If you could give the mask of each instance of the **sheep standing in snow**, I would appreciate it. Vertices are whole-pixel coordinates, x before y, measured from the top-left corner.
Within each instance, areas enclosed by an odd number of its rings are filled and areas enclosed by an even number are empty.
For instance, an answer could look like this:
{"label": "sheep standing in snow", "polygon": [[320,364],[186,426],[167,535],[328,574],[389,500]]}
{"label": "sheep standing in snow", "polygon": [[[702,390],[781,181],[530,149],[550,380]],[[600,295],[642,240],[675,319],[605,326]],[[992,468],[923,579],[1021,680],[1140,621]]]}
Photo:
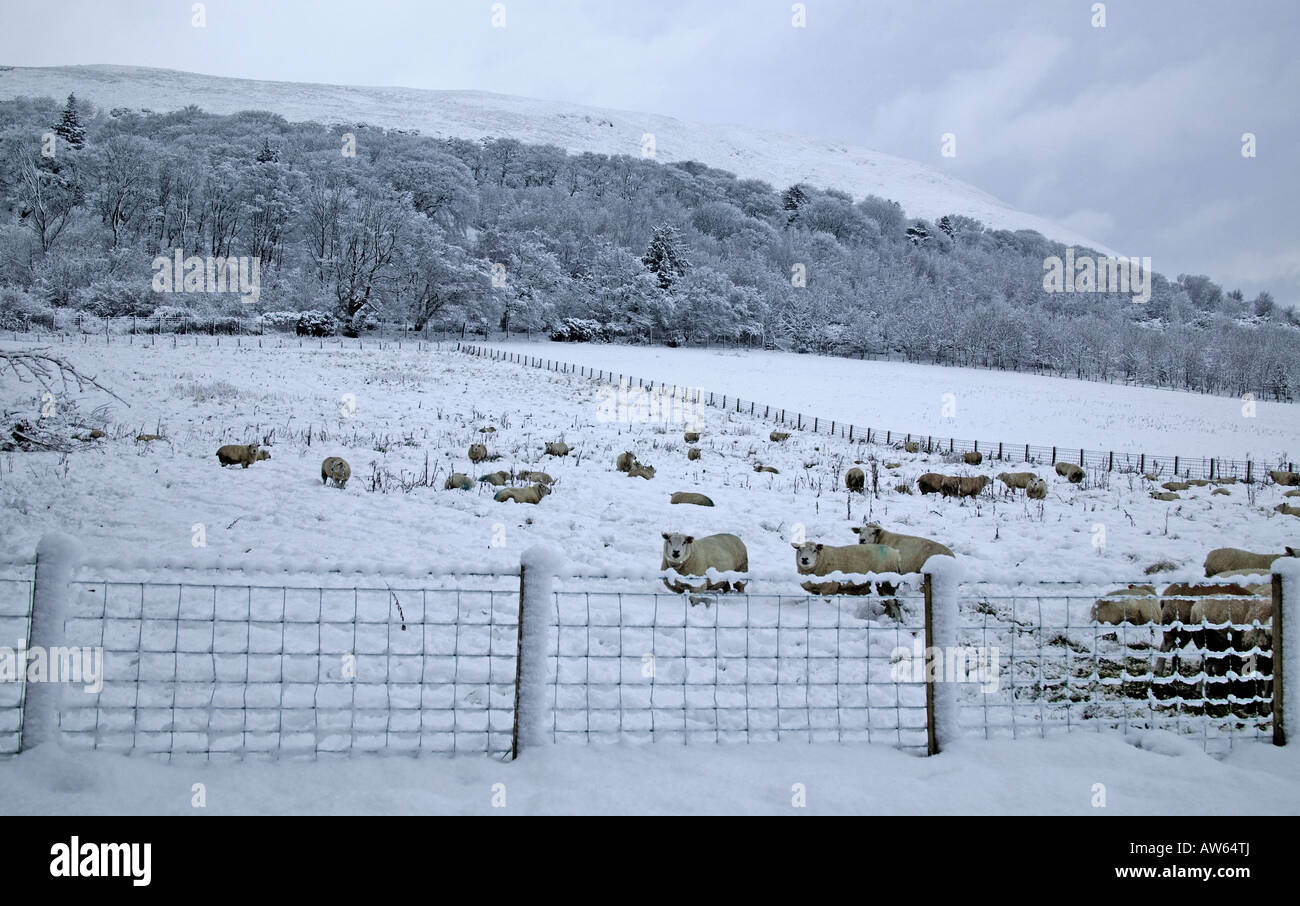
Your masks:
{"label": "sheep standing in snow", "polygon": [[1154,587],[1149,585],[1131,585],[1127,587],[1110,592],[1092,605],[1090,617],[1094,622],[1115,625],[1123,623],[1134,625],[1159,624],[1161,620],[1161,602]]}
{"label": "sheep standing in snow", "polygon": [[769,436],[771,442],[783,442],[789,439],[791,433],[773,430]]}
{"label": "sheep standing in snow", "polygon": [[911,441],[904,443],[904,450],[908,453],[918,453],[920,449],[919,442]]}
{"label": "sheep standing in snow", "polygon": [[944,475],[940,490],[942,496],[973,497],[978,496],[991,481],[988,476],[966,477]]}
{"label": "sheep standing in snow", "polygon": [[1008,492],[1013,492],[1016,490],[1027,490],[1030,482],[1039,479],[1035,472],[1017,472],[1013,473],[1003,472],[995,477],[1004,484]]}
{"label": "sheep standing in snow", "polygon": [[1035,477],[1026,487],[1026,494],[1028,498],[1041,500],[1046,498],[1048,491],[1048,486],[1046,481],[1040,478]]}
{"label": "sheep standing in snow", "polygon": [[917,485],[922,494],[927,494],[941,492],[945,478],[943,474],[930,472],[922,474],[917,480]]}
{"label": "sheep standing in snow", "polygon": [[243,445],[225,445],[219,448],[216,454],[221,467],[238,464],[247,469],[253,462],[270,460],[270,452],[261,448],[258,443]]}
{"label": "sheep standing in snow", "polygon": [[545,455],[561,457],[567,456],[570,451],[569,446],[563,442],[548,442],[545,446]]}
{"label": "sheep standing in snow", "polygon": [[[824,576],[836,572],[855,574],[892,572],[903,573],[899,550],[882,544],[859,544],[833,547],[811,541],[799,544],[794,544],[796,567],[800,575]],[[801,586],[815,594],[838,594],[851,595],[870,594],[871,582],[861,583],[831,581],[820,583],[809,581]],[[882,582],[877,584],[879,593],[883,595],[893,594],[895,589],[891,584]]]}
{"label": "sheep standing in snow", "polygon": [[[716,534],[698,538],[680,533],[661,533],[664,541],[660,570],[672,569],[682,576],[706,576],[710,568],[723,572],[747,572],[749,568],[747,550],[740,538],[731,534]],[[745,582],[721,580],[716,582],[706,579],[704,588],[700,589],[681,582],[674,582],[665,577],[664,584],[675,593],[703,590],[712,591],[743,591]]]}
{"label": "sheep standing in snow", "polygon": [[983,460],[983,455],[978,451],[972,451],[964,454],[962,458],[964,463],[968,465],[980,465]]}
{"label": "sheep standing in snow", "polygon": [[468,450],[468,456],[471,462],[475,464],[484,461],[488,458],[488,452],[486,446],[482,444],[472,444]]}
{"label": "sheep standing in snow", "polygon": [[702,455],[702,450],[697,447],[690,447],[687,452],[688,461],[695,461],[700,459]]}
{"label": "sheep standing in snow", "polygon": [[1055,464],[1055,470],[1058,475],[1065,478],[1071,483],[1079,483],[1083,480],[1085,473],[1082,467],[1075,464],[1064,462],[1059,462]]}
{"label": "sheep standing in snow", "polygon": [[343,459],[339,457],[327,457],[322,461],[321,469],[322,483],[324,484],[333,479],[336,487],[343,489],[350,477],[351,473],[350,465]]}
{"label": "sheep standing in snow", "polygon": [[1260,572],[1270,572],[1272,562],[1280,557],[1289,556],[1295,557],[1300,556],[1300,549],[1290,547],[1286,547],[1284,552],[1275,554],[1259,554],[1236,548],[1221,548],[1212,550],[1206,557],[1204,563],[1205,577],[1213,577],[1232,570],[1254,569]]}
{"label": "sheep standing in snow", "polygon": [[684,433],[684,439],[686,443],[693,444],[698,443],[700,439],[700,432],[691,432],[689,431]]}
{"label": "sheep standing in snow", "polygon": [[857,534],[859,545],[884,545],[899,551],[900,565],[899,573],[915,573],[920,572],[925,562],[932,556],[944,556],[955,557],[953,551],[943,544],[928,538],[892,532],[884,529],[877,523],[872,522],[864,526],[853,527],[852,531]]}
{"label": "sheep standing in snow", "polygon": [[845,476],[845,484],[849,491],[863,492],[865,487],[865,475],[862,469],[854,467],[848,470]]}
{"label": "sheep standing in snow", "polygon": [[503,488],[494,495],[494,500],[500,502],[512,501],[518,503],[539,504],[542,498],[551,493],[550,487],[539,484],[523,488]]}

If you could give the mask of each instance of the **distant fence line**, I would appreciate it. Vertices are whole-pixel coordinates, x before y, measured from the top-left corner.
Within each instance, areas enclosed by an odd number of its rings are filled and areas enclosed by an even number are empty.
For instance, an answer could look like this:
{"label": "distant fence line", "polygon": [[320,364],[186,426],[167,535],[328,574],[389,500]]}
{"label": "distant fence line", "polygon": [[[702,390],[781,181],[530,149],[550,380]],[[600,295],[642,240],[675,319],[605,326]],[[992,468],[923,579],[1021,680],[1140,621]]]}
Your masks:
{"label": "distant fence line", "polygon": [[6,565],[0,578],[0,647],[18,643],[32,653],[101,653],[97,689],[79,680],[57,694],[24,671],[0,685],[0,755],[60,738],[70,746],[170,757],[313,757],[383,752],[393,754],[474,753],[509,759],[540,742],[875,742],[932,755],[958,735],[1015,738],[1081,730],[1171,730],[1218,754],[1244,739],[1285,744],[1283,709],[1283,576],[1274,576],[1271,633],[1238,623],[1227,646],[1203,638],[1175,649],[1160,644],[1165,634],[1193,627],[1096,623],[1088,612],[1099,589],[1072,583],[1020,584],[997,589],[920,577],[895,594],[899,619],[885,619],[881,598],[774,593],[680,595],[648,590],[604,591],[592,577],[557,576],[559,561],[541,564],[524,555],[518,571],[475,577],[447,575],[416,586],[303,587],[233,576],[208,582],[105,580],[86,558]]}
{"label": "distant fence line", "polygon": [[980,453],[987,458],[1001,461],[1035,463],[1074,463],[1090,469],[1190,478],[1218,479],[1237,478],[1249,484],[1262,479],[1270,468],[1296,469],[1292,462],[1270,466],[1259,461],[1098,451],[1077,448],[961,439],[854,425],[848,422],[810,415],[780,406],[743,399],[741,397],[659,382],[628,374],[466,343],[456,342],[457,352],[618,384],[626,381],[628,385],[651,392],[658,388],[665,394],[728,411],[749,415],[787,427],[837,437],[854,442],[900,446],[916,443],[922,453]]}

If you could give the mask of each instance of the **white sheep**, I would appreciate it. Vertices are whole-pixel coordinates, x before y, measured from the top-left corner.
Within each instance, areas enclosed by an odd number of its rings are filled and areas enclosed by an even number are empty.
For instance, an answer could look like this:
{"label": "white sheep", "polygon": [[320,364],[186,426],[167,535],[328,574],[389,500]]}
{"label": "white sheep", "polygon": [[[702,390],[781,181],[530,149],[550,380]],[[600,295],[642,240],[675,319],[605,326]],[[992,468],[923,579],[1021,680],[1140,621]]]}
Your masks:
{"label": "white sheep", "polygon": [[692,492],[675,492],[671,495],[670,504],[688,504],[711,507],[714,505],[713,501],[705,495]]}
{"label": "white sheep", "polygon": [[1110,592],[1093,604],[1090,615],[1093,622],[1115,625],[1126,623],[1133,625],[1160,624],[1162,616],[1161,601],[1154,587],[1149,585],[1131,585],[1127,587]]}
{"label": "white sheep", "polygon": [[238,464],[247,469],[253,462],[271,459],[269,451],[261,449],[258,443],[243,445],[225,445],[219,448],[216,454],[221,467]]}
{"label": "white sheep", "polygon": [[852,531],[858,535],[859,545],[884,545],[898,550],[901,566],[898,571],[904,573],[913,573],[920,572],[925,562],[932,556],[938,555],[955,557],[953,551],[943,544],[928,538],[897,533],[885,530],[877,523],[872,522],[864,526],[853,527]]}
{"label": "white sheep", "polygon": [[[791,545],[795,549],[796,569],[802,575],[824,576],[836,572],[851,574],[880,573],[886,572],[904,573],[899,551],[895,548],[880,544],[860,544],[841,546],[832,546],[811,542]],[[835,582],[819,583],[807,582],[802,586],[815,594],[866,594],[870,592],[870,583]],[[882,594],[893,594],[895,589],[891,584],[880,582],[878,591]]]}
{"label": "white sheep", "polygon": [[[747,572],[749,568],[747,550],[740,538],[731,534],[716,534],[698,538],[680,533],[662,533],[664,543],[660,569],[672,569],[682,576],[706,576],[710,568],[723,572]],[[681,582],[674,582],[665,577],[664,584],[675,593],[690,591],[743,591],[745,582],[722,580],[716,582],[706,579],[703,590]]]}
{"label": "white sheep", "polygon": [[1259,554],[1236,548],[1221,548],[1212,550],[1206,557],[1204,563],[1205,577],[1212,577],[1231,570],[1256,569],[1260,572],[1269,572],[1273,561],[1284,556],[1300,557],[1300,550],[1287,546],[1283,553]]}
{"label": "white sheep", "polygon": [[351,474],[350,465],[343,458],[330,456],[324,459],[321,466],[322,483],[324,484],[333,479],[337,488],[344,489]]}
{"label": "white sheep", "polygon": [[512,501],[517,503],[538,504],[542,498],[551,493],[551,489],[545,485],[538,484],[523,488],[503,488],[494,495],[494,500],[500,502]]}

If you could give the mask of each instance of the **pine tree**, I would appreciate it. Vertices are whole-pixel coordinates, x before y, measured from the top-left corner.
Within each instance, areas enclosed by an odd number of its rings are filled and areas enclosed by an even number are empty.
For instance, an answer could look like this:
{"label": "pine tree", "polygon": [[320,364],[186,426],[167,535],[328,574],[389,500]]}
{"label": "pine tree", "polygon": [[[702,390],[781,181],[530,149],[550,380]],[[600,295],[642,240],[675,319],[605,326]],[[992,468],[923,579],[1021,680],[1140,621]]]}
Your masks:
{"label": "pine tree", "polygon": [[799,210],[808,200],[808,194],[800,184],[794,184],[785,190],[781,196],[783,209],[788,212],[787,223],[792,223],[797,219]]}
{"label": "pine tree", "polygon": [[683,241],[677,229],[670,225],[663,225],[656,229],[646,253],[641,260],[651,271],[657,275],[660,288],[667,291],[675,282],[682,277],[691,264],[682,250]]}
{"label": "pine tree", "polygon": [[269,139],[264,138],[263,145],[261,149],[256,156],[256,160],[260,163],[277,162],[279,157],[278,151],[272,148],[269,143]]}
{"label": "pine tree", "polygon": [[941,231],[942,231],[951,238],[954,234],[954,228],[949,218],[946,214],[938,221],[937,225]]}
{"label": "pine tree", "polygon": [[85,141],[85,130],[80,121],[75,94],[70,93],[67,100],[60,122],[53,127],[55,134],[64,140],[70,147],[78,149],[83,148]]}

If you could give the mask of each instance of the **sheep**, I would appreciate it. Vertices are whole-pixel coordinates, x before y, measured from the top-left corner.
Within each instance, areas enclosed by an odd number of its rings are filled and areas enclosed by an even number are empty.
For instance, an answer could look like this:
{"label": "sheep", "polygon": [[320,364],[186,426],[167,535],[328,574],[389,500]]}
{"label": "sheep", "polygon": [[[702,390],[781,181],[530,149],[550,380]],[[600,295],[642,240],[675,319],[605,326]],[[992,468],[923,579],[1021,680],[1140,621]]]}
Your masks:
{"label": "sheep", "polygon": [[1214,479],[1212,483],[1219,485],[1227,485],[1236,484],[1238,480],[1235,476]]}
{"label": "sheep", "polygon": [[1226,496],[1230,496],[1231,492],[1224,488],[1216,488],[1211,492],[1211,496],[1217,496],[1215,495]]}
{"label": "sheep", "polygon": [[767,466],[757,462],[753,467],[755,472],[764,473],[779,474],[779,470],[776,468],[771,466]]}
{"label": "sheep", "polygon": [[[698,538],[680,533],[663,532],[664,542],[660,570],[672,569],[682,576],[706,576],[710,568],[723,572],[747,572],[749,568],[747,550],[740,538],[731,534],[716,534]],[[742,581],[721,580],[716,582],[706,579],[703,589],[681,582],[675,582],[666,577],[662,581],[674,593],[703,590],[728,592],[734,590],[742,593],[746,584]]]}
{"label": "sheep", "polygon": [[444,490],[460,490],[467,491],[473,489],[474,483],[468,475],[462,473],[456,472],[449,477],[444,484]]}
{"label": "sheep", "polygon": [[917,485],[922,494],[941,492],[946,476],[939,473],[931,473],[922,474],[917,480]]}
{"label": "sheep", "polygon": [[1082,467],[1075,464],[1064,462],[1059,462],[1055,464],[1055,470],[1058,476],[1065,477],[1071,483],[1078,483],[1083,480],[1085,473]]}
{"label": "sheep", "polygon": [[526,470],[518,473],[517,478],[521,481],[550,485],[554,483],[555,479],[546,472]]}
{"label": "sheep", "polygon": [[700,448],[696,447],[691,447],[687,452],[688,460],[693,461],[701,459],[702,452]]}
{"label": "sheep", "polygon": [[625,451],[616,458],[616,470],[622,472],[627,472],[637,464],[637,457],[630,451]]}
{"label": "sheep", "polygon": [[1294,489],[1284,493],[1283,496],[1288,498],[1295,497],[1300,497],[1300,489]]}
{"label": "sheep", "polygon": [[350,465],[343,458],[331,456],[324,459],[321,466],[322,484],[326,483],[332,479],[338,488],[343,489],[351,475]]}
{"label": "sheep", "polygon": [[974,497],[981,493],[991,480],[988,476],[969,477],[951,476],[944,476],[940,491],[943,496]]}
{"label": "sheep", "polygon": [[684,439],[686,443],[693,444],[698,443],[700,439],[700,433],[688,431],[684,433]]}
{"label": "sheep", "polygon": [[567,456],[570,451],[569,446],[563,442],[548,442],[545,446],[545,455],[561,457]]}
{"label": "sheep", "polygon": [[[824,576],[836,572],[853,574],[890,572],[899,573],[903,572],[899,551],[895,548],[881,544],[859,544],[843,546],[828,546],[820,543],[804,542],[791,545],[795,550],[796,568],[800,575]],[[871,593],[871,583],[834,582],[816,583],[804,582],[802,587],[815,594],[843,594],[854,595]],[[889,583],[879,582],[878,592],[882,594],[893,594],[896,588]]]}
{"label": "sheep", "polygon": [[689,504],[710,507],[714,506],[713,501],[708,497],[702,494],[691,492],[675,492],[671,495],[670,504]]}
{"label": "sheep", "polygon": [[854,467],[848,470],[845,476],[845,484],[849,491],[863,492],[865,487],[865,475],[862,469]]}
{"label": "sheep", "polygon": [[887,470],[893,470],[897,469],[901,467],[901,462],[886,462],[884,465]]}
{"label": "sheep", "polygon": [[1273,481],[1279,485],[1286,486],[1300,486],[1300,472],[1295,472],[1275,470],[1271,470],[1269,474]]}
{"label": "sheep", "polygon": [[1090,617],[1094,622],[1115,625],[1126,623],[1133,625],[1158,624],[1161,620],[1161,602],[1154,587],[1149,585],[1129,585],[1128,587],[1111,592],[1095,602],[1091,609]]}
{"label": "sheep", "polygon": [[1190,483],[1186,481],[1167,481],[1160,486],[1167,491],[1173,492],[1184,491],[1190,487]]}
{"label": "sheep", "polygon": [[1034,478],[1026,488],[1027,497],[1031,499],[1045,499],[1048,493],[1048,485],[1046,481],[1040,478]]}
{"label": "sheep", "polygon": [[927,538],[892,532],[884,529],[877,523],[872,522],[862,526],[853,527],[852,531],[857,534],[859,545],[880,544],[898,550],[901,564],[899,572],[908,573],[920,572],[925,562],[932,556],[940,555],[956,557],[951,549],[939,542]]}
{"label": "sheep", "polygon": [[138,434],[135,439],[136,442],[148,442],[166,439],[162,435],[152,434]]}
{"label": "sheep", "polygon": [[1002,481],[1009,492],[1019,489],[1026,490],[1032,481],[1038,480],[1038,476],[1033,472],[1017,472],[1013,473],[1003,472],[996,476],[997,480]]}
{"label": "sheep", "polygon": [[216,454],[221,467],[238,464],[247,469],[254,461],[270,460],[270,452],[260,448],[258,443],[243,445],[225,445],[219,448]]}
{"label": "sheep", "polygon": [[1287,546],[1282,553],[1259,554],[1236,548],[1221,548],[1212,550],[1206,557],[1204,563],[1205,576],[1208,578],[1232,571],[1252,569],[1262,573],[1271,571],[1273,561],[1281,557],[1300,557],[1300,549]]}
{"label": "sheep", "polygon": [[918,453],[920,449],[919,442],[909,441],[904,444],[905,453]]}
{"label": "sheep", "polygon": [[[1161,655],[1156,662],[1156,674],[1165,675],[1171,662],[1170,653],[1180,651],[1188,642],[1192,642],[1199,648],[1204,648],[1207,643],[1206,629],[1194,625],[1203,622],[1196,609],[1203,599],[1218,601],[1237,599],[1251,595],[1250,589],[1238,584],[1197,585],[1186,583],[1175,583],[1166,587],[1161,594],[1161,623],[1169,627],[1176,621],[1182,626],[1165,630],[1160,650]],[[1205,609],[1201,608],[1202,616]]]}
{"label": "sheep", "polygon": [[654,467],[636,463],[627,473],[628,477],[639,477],[647,480],[655,478],[655,469]]}
{"label": "sheep", "polygon": [[1276,512],[1287,515],[1300,517],[1300,507],[1284,504],[1280,504],[1274,508]]}
{"label": "sheep", "polygon": [[1206,479],[1187,479],[1185,483],[1189,486],[1203,487],[1209,485],[1210,481]]}
{"label": "sheep", "polygon": [[472,444],[468,450],[468,456],[471,462],[475,464],[488,459],[488,452],[486,446],[482,444]]}
{"label": "sheep", "polygon": [[493,499],[498,502],[512,501],[518,503],[538,504],[543,497],[551,493],[551,489],[545,485],[538,484],[523,488],[504,488],[496,493]]}
{"label": "sheep", "polygon": [[1181,499],[1180,495],[1174,492],[1164,491],[1166,492],[1152,492],[1150,496],[1156,500],[1168,502]]}
{"label": "sheep", "polygon": [[777,431],[773,430],[769,436],[771,442],[783,442],[789,439],[791,433]]}
{"label": "sheep", "polygon": [[505,485],[510,478],[509,473],[499,469],[498,471],[480,476],[478,480],[483,483],[488,483],[499,487]]}
{"label": "sheep", "polygon": [[983,455],[978,451],[972,451],[964,454],[962,458],[964,463],[971,465],[980,465],[983,460]]}

